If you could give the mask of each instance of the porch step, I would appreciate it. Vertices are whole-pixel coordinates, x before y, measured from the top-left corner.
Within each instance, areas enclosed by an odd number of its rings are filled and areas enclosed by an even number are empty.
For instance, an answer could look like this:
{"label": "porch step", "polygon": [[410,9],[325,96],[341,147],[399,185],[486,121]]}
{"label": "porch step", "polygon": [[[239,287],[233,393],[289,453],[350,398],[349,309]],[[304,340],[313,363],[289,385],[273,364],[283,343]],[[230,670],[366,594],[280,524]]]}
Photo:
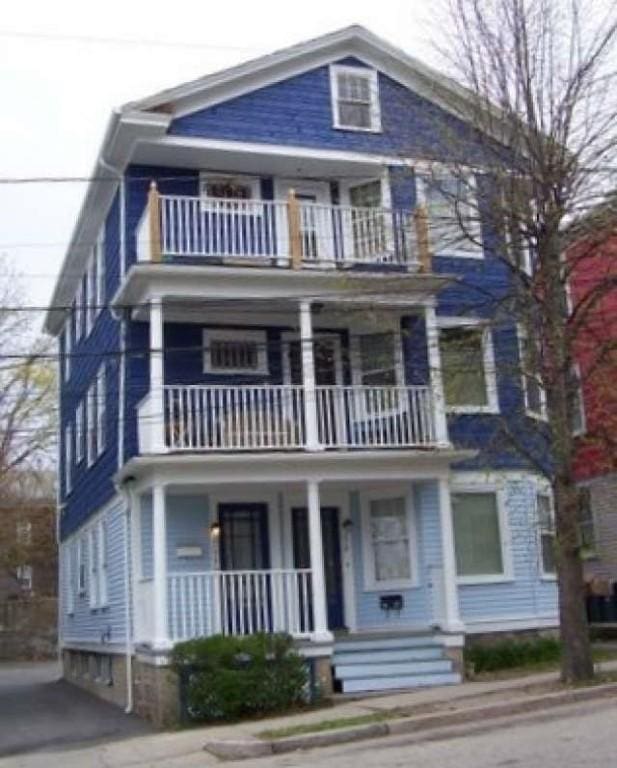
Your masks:
{"label": "porch step", "polygon": [[333,655],[334,675],[335,679],[344,693],[354,693],[393,690],[418,687],[455,684],[461,682],[460,675],[453,670],[453,663],[446,655],[442,642],[433,635],[426,634],[421,636],[376,637],[336,641]]}

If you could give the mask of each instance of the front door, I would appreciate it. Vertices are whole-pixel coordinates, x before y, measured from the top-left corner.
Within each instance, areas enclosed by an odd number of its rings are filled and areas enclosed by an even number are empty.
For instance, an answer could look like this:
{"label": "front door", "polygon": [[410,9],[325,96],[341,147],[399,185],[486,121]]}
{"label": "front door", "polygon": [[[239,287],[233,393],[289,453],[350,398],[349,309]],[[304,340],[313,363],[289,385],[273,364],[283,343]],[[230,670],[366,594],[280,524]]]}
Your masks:
{"label": "front door", "polygon": [[[339,510],[335,507],[321,507],[322,534],[328,622],[328,628],[333,631],[344,628],[343,578],[342,573],[340,537],[339,530]],[[307,509],[302,507],[292,508],[292,524],[294,567],[299,568],[310,568],[310,551]]]}

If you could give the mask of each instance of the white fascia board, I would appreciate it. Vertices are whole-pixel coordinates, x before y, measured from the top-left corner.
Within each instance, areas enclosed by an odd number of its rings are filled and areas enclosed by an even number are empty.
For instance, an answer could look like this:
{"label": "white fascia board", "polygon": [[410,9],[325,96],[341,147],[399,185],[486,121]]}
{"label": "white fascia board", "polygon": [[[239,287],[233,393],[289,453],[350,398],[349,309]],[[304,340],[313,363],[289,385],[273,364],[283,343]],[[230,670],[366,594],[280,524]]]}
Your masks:
{"label": "white fascia board", "polygon": [[69,244],[44,323],[44,331],[56,336],[61,330],[65,313],[63,308],[70,304],[80,275],[85,267],[85,262],[94,244],[117,189],[120,177],[129,161],[132,151],[139,140],[156,138],[167,131],[171,117],[164,114],[145,114],[130,112],[123,114],[115,110],[109,119],[101,149],[94,166],[91,177]]}

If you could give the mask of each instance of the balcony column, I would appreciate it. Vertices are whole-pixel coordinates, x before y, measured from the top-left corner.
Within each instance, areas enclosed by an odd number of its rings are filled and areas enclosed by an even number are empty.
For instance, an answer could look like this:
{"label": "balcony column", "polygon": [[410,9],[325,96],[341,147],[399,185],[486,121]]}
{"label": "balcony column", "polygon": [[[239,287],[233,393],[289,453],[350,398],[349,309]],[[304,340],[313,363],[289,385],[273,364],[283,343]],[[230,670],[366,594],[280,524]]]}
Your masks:
{"label": "balcony column", "polygon": [[307,500],[309,541],[311,573],[313,620],[314,625],[312,639],[316,642],[329,642],[333,639],[328,629],[326,593],[326,583],[325,579],[319,486],[317,481],[310,479],[307,483]]}
{"label": "balcony column", "polygon": [[164,397],[163,389],[164,379],[163,332],[163,310],[162,303],[158,300],[151,300],[150,305],[150,366],[149,370],[150,378],[150,433],[151,437],[150,452],[155,453],[161,453],[165,451],[165,442],[164,438],[165,426]]}
{"label": "balcony column", "polygon": [[311,309],[311,302],[303,299],[300,303],[300,338],[303,380],[304,404],[306,431],[306,446],[308,450],[319,450],[317,412],[317,400],[315,380],[314,351],[314,344]]}
{"label": "balcony column", "polygon": [[433,406],[433,416],[435,432],[435,439],[438,444],[445,447],[450,445],[445,407],[445,399],[443,385],[439,338],[435,309],[427,306],[425,310],[426,339],[427,343],[430,382]]}
{"label": "balcony column", "polygon": [[439,499],[442,557],[443,581],[443,614],[442,629],[448,632],[456,633],[464,631],[464,626],[460,618],[458,597],[455,548],[449,481],[447,478],[440,478],[438,482],[439,486]]}
{"label": "balcony column", "polygon": [[167,573],[166,518],[166,498],[165,489],[162,484],[158,483],[153,486],[152,519],[153,583],[154,592],[153,621],[153,643],[156,648],[166,648],[169,644],[167,604]]}

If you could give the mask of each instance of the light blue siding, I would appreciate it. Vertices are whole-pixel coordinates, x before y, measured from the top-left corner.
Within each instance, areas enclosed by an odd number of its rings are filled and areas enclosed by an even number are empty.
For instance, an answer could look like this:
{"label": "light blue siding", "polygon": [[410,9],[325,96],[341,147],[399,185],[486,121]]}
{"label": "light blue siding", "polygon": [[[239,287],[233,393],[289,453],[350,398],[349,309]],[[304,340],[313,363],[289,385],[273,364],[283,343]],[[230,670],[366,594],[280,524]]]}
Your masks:
{"label": "light blue siding", "polygon": [[[72,585],[69,585],[65,567],[61,581],[61,633],[64,644],[100,644],[105,634],[105,644],[116,646],[124,643],[126,638],[125,603],[125,593],[127,578],[125,563],[125,526],[124,506],[120,501],[105,513],[106,526],[108,604],[104,608],[90,608],[91,577],[87,539],[89,526],[84,527],[62,545],[61,557],[63,564],[67,547],[72,561]],[[77,593],[77,551],[79,539],[83,536],[86,542],[84,550],[86,573],[86,591],[82,594]],[[71,587],[73,594],[73,613],[69,615],[66,609],[69,599],[68,591]]]}
{"label": "light blue siding", "polygon": [[[167,559],[169,572],[185,572],[211,570],[211,558],[209,528],[210,520],[208,497],[204,495],[183,495],[173,496],[167,497]],[[202,555],[198,557],[179,557],[177,553],[178,547],[201,547]]]}
{"label": "light blue siding", "polygon": [[140,544],[141,572],[140,574],[142,579],[149,579],[153,578],[153,529],[152,506],[152,496],[148,494],[141,499],[140,514]]}
{"label": "light blue siding", "polygon": [[555,615],[557,611],[557,595],[555,582],[541,579],[540,558],[535,511],[535,482],[530,478],[523,480],[511,480],[507,482],[505,495],[513,570],[513,579],[507,582],[490,584],[462,585],[458,587],[460,610],[463,621],[469,622],[486,620]]}

